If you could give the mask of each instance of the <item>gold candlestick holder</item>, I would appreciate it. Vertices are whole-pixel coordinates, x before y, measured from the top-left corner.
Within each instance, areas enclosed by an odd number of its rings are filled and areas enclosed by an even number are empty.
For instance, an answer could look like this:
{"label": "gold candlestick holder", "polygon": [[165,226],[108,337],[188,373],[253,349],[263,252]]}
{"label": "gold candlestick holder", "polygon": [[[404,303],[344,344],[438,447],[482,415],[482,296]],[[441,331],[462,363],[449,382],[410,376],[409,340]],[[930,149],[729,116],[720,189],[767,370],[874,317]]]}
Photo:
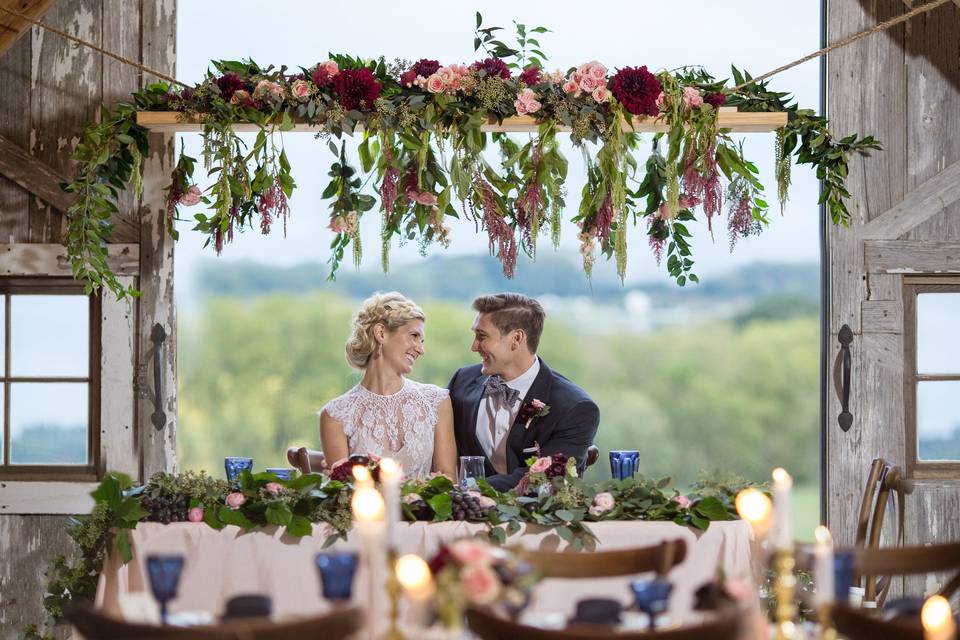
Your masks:
{"label": "gold candlestick holder", "polygon": [[832,605],[828,603],[824,603],[820,605],[818,613],[819,623],[819,640],[837,640],[838,636],[837,632],[832,623]]}
{"label": "gold candlestick holder", "polygon": [[774,551],[773,559],[775,578],[775,585],[776,609],[775,613],[776,625],[776,640],[794,640],[798,637],[795,622],[797,611],[794,597],[796,586],[796,578],[793,572],[795,565],[795,560],[792,550],[781,550]]}
{"label": "gold candlestick holder", "polygon": [[396,549],[392,547],[387,551],[388,573],[386,586],[389,602],[389,626],[385,636],[385,640],[407,640],[399,628],[400,600],[403,590],[397,576],[396,565],[398,557]]}

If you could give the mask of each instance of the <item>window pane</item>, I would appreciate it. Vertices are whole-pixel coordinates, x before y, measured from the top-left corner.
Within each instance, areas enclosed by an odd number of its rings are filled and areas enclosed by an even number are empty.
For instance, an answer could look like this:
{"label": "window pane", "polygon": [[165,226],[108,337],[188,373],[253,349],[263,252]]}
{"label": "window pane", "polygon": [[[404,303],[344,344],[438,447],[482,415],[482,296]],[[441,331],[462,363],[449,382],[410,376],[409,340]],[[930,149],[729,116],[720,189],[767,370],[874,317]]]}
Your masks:
{"label": "window pane", "polygon": [[917,384],[917,419],[918,459],[927,461],[940,460],[960,461],[960,403],[956,402],[960,394],[960,381],[924,381]]}
{"label": "window pane", "polygon": [[11,376],[87,376],[89,372],[89,297],[82,295],[12,295],[11,300]]}
{"label": "window pane", "polygon": [[87,434],[88,416],[88,383],[12,383],[11,387],[10,408],[11,442],[10,461],[16,464],[86,464],[88,460]]}
{"label": "window pane", "polygon": [[960,293],[924,293],[917,296],[917,361],[918,373],[960,373],[960,340],[957,340],[957,327],[960,320]]}

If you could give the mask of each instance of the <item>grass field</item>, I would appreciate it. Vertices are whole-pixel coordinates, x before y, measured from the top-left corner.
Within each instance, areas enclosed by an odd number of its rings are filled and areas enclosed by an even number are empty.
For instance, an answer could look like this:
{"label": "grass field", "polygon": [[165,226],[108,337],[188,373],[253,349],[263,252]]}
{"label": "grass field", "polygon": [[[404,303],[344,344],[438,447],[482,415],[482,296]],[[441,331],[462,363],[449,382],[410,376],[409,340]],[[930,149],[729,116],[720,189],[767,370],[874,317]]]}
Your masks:
{"label": "grass field", "polygon": [[820,524],[820,490],[818,485],[803,485],[795,487],[792,496],[793,502],[794,534],[795,540],[806,542],[814,542],[814,528]]}

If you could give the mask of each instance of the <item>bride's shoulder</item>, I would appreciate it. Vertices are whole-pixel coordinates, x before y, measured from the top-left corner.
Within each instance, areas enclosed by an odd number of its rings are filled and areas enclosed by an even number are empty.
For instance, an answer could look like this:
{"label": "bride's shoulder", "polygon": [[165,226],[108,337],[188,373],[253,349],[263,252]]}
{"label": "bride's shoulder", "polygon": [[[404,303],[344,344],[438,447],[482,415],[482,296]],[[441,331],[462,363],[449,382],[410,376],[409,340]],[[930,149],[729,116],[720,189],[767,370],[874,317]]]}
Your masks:
{"label": "bride's shoulder", "polygon": [[330,417],[342,422],[345,418],[350,409],[356,403],[358,392],[357,385],[341,395],[331,399],[316,413],[321,416],[325,413]]}
{"label": "bride's shoulder", "polygon": [[449,391],[447,388],[438,386],[433,384],[417,382],[413,380],[407,379],[407,382],[410,386],[412,390],[423,396],[439,402],[449,396]]}

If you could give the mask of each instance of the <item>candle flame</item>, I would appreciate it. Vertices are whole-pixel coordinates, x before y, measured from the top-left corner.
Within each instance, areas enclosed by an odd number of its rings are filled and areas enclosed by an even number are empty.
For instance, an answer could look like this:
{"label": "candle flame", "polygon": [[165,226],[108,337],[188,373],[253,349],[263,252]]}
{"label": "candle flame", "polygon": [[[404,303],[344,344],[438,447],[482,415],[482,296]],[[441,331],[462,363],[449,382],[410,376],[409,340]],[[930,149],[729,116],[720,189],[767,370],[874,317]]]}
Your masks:
{"label": "candle flame", "polygon": [[824,526],[817,526],[814,533],[816,542],[823,545],[832,545],[832,536],[828,528]]}
{"label": "candle flame", "polygon": [[770,516],[772,509],[772,504],[770,498],[762,492],[754,488],[748,488],[741,491],[735,499],[735,503],[737,511],[742,518],[752,524],[759,524],[765,522]]}
{"label": "candle flame", "polygon": [[772,471],[772,477],[775,484],[780,485],[784,485],[788,487],[792,486],[793,481],[792,478],[786,470],[778,467]]}
{"label": "candle flame", "polygon": [[382,481],[397,478],[402,474],[402,469],[401,465],[391,458],[384,458],[379,461],[380,477]]}
{"label": "candle flame", "polygon": [[939,630],[949,626],[952,621],[952,614],[949,602],[943,596],[935,595],[927,599],[922,607],[921,616],[922,625],[925,631],[930,631]]}
{"label": "candle flame", "polygon": [[383,520],[385,513],[385,506],[384,501],[380,493],[375,489],[369,487],[357,489],[354,493],[351,502],[354,516],[359,521],[368,521]]}
{"label": "candle flame", "polygon": [[357,464],[352,467],[352,474],[356,482],[363,484],[371,482],[372,478],[370,472],[366,466]]}
{"label": "candle flame", "polygon": [[429,585],[432,581],[432,576],[428,565],[422,558],[416,555],[410,554],[400,557],[397,561],[395,567],[397,579],[404,588],[408,590],[419,590]]}

